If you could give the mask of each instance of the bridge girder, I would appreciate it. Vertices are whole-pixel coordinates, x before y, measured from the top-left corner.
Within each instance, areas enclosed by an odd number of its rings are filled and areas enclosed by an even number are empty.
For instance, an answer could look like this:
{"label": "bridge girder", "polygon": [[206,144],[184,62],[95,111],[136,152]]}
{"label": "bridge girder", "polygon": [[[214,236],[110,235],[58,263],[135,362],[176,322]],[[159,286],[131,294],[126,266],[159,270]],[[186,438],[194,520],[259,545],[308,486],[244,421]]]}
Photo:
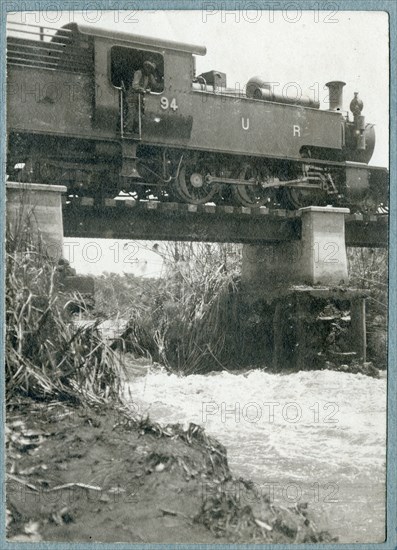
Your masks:
{"label": "bridge girder", "polygon": [[[142,201],[106,199],[103,203],[97,204],[93,198],[85,197],[70,202],[63,199],[64,237],[148,240],[201,241],[208,242],[231,242],[249,244],[269,244],[297,240],[301,238],[301,221],[299,211],[277,210],[270,210],[264,207],[253,209],[246,207],[203,205],[193,205],[152,201]],[[347,214],[345,221],[346,246],[363,247],[388,247],[388,215],[379,215]]]}

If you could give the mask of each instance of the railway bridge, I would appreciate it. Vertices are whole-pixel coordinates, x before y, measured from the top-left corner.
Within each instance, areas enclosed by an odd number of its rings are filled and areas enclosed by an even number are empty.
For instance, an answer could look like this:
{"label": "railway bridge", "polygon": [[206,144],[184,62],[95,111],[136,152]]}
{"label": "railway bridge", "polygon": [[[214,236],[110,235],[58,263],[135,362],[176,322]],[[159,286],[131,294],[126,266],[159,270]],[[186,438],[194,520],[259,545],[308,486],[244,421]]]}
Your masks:
{"label": "railway bridge", "polygon": [[[64,232],[65,237],[158,240],[222,242],[264,245],[301,240],[302,230],[302,216],[300,211],[278,210],[270,210],[265,207],[258,208],[206,205],[195,205],[167,202],[109,199],[97,204],[94,198],[86,197],[70,200],[63,196],[62,205]],[[344,212],[346,246],[367,247],[386,247],[388,243],[388,216],[383,214],[374,215]]]}
{"label": "railway bridge", "polygon": [[[285,364],[287,348],[289,360],[304,369],[307,354],[309,327],[308,312],[318,311],[328,303],[349,304],[350,316],[351,351],[347,355],[366,361],[366,335],[365,302],[368,292],[362,289],[350,288],[346,247],[388,247],[388,216],[384,214],[369,215],[351,212],[346,208],[323,207],[308,207],[295,211],[226,206],[181,204],[172,202],[138,201],[123,198],[107,199],[100,203],[91,197],[71,198],[66,195],[66,187],[53,185],[25,184],[7,182],[7,222],[9,230],[16,231],[24,216],[29,214],[33,233],[40,233],[50,255],[55,259],[62,257],[63,237],[112,239],[161,240],[243,243],[242,282],[242,294],[249,305],[260,300],[271,304],[273,319],[273,361],[276,367]],[[294,325],[293,341],[291,345],[291,318]]]}

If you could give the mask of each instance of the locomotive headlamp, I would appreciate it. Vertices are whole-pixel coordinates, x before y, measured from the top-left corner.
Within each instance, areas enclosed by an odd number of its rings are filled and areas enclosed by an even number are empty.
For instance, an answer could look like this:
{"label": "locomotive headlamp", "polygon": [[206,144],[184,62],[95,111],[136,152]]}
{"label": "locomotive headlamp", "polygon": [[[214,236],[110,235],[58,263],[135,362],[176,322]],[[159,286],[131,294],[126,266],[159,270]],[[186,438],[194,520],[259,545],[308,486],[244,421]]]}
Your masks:
{"label": "locomotive headlamp", "polygon": [[354,97],[350,104],[350,109],[354,117],[355,132],[356,138],[356,148],[359,150],[365,150],[366,146],[366,141],[365,130],[366,126],[365,121],[365,117],[361,115],[362,110],[364,105],[362,100],[358,96],[358,92],[354,92]]}
{"label": "locomotive headlamp", "polygon": [[354,92],[354,97],[351,102],[350,105],[350,109],[352,113],[355,117],[360,115],[362,111],[364,106],[363,101],[359,98],[358,97],[358,92]]}

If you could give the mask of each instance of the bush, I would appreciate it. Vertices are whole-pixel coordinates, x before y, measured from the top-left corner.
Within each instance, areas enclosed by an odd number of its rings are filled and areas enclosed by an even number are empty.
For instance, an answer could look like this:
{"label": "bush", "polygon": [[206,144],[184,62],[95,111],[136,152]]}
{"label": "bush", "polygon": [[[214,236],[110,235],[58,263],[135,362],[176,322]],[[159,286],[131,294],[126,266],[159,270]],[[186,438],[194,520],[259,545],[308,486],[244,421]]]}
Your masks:
{"label": "bush", "polygon": [[360,288],[368,289],[369,295],[366,301],[367,325],[367,343],[368,359],[374,362],[375,365],[380,368],[386,368],[387,364],[387,337],[388,315],[388,252],[386,249],[356,248],[349,248],[348,252],[349,268],[351,285]]}
{"label": "bush", "polygon": [[350,282],[352,287],[367,289],[371,292],[368,301],[367,308],[369,316],[373,317],[380,315],[387,319],[388,283],[388,253],[387,249],[371,248],[348,248],[347,252],[349,264]]}

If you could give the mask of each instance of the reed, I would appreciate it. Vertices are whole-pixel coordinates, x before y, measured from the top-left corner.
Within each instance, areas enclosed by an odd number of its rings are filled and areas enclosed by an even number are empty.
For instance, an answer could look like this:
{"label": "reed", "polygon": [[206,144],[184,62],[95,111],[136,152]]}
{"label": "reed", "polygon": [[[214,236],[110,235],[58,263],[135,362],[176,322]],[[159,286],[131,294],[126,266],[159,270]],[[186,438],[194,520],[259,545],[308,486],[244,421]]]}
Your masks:
{"label": "reed", "polygon": [[16,238],[9,236],[6,245],[6,275],[5,280],[6,310],[5,364],[6,396],[8,401],[19,395],[23,395],[38,399],[65,399],[77,402],[103,402],[119,398],[122,375],[122,366],[119,359],[102,338],[96,323],[90,326],[77,327],[73,324],[68,306],[72,300],[81,301],[81,296],[63,294],[60,290],[60,273],[57,265],[46,256],[42,248],[32,243],[28,231],[23,230],[23,240],[20,233]]}
{"label": "reed", "polygon": [[200,373],[231,368],[241,364],[242,334],[240,328],[241,318],[238,313],[239,301],[238,289],[240,256],[238,247],[232,254],[223,245],[215,245],[184,243],[169,243],[162,246],[158,253],[163,257],[165,273],[163,278],[154,281],[125,276],[109,276],[99,282],[99,307],[104,306],[104,295],[114,295],[114,291],[108,287],[110,282],[123,296],[128,295],[130,300],[124,300],[124,310],[120,315],[129,318],[128,325],[123,335],[124,349],[139,355],[148,355],[171,371],[185,374]]}
{"label": "reed", "polygon": [[[173,250],[167,263],[169,273],[162,300],[162,315],[156,331],[156,337],[162,346],[163,356],[169,366],[186,374],[199,373],[230,368],[230,363],[236,358],[237,338],[236,324],[238,320],[233,310],[238,288],[238,275],[236,262],[227,263],[222,246],[192,246],[180,244],[178,248]],[[176,251],[179,256],[175,261]]]}

